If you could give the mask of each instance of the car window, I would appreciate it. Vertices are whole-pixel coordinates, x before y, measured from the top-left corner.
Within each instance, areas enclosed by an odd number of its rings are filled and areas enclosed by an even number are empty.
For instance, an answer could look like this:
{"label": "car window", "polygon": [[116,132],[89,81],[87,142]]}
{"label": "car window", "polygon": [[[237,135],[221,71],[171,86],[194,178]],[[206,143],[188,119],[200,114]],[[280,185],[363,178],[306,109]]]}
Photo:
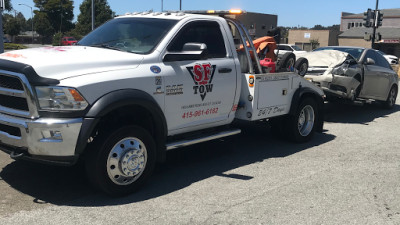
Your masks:
{"label": "car window", "polygon": [[283,45],[279,45],[278,48],[280,50],[289,51],[293,51],[289,46]]}
{"label": "car window", "polygon": [[168,51],[173,52],[181,51],[185,43],[202,43],[206,44],[208,52],[208,56],[212,58],[223,58],[227,56],[227,54],[224,41],[219,24],[214,21],[196,21],[188,24],[182,29],[174,39],[172,43],[168,48]]}
{"label": "car window", "polygon": [[385,58],[380,54],[375,51],[369,49],[364,58],[364,62],[369,58],[373,59],[375,61],[375,65],[378,66],[390,69],[391,68],[389,64]]}
{"label": "car window", "polygon": [[302,51],[302,49],[295,45],[292,45],[292,48],[296,51]]}

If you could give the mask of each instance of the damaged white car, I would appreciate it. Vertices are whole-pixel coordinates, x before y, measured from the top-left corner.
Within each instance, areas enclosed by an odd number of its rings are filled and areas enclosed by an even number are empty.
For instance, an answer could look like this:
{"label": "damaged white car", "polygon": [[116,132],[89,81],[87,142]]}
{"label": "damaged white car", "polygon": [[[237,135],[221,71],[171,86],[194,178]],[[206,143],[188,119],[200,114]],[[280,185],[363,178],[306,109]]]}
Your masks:
{"label": "damaged white car", "polygon": [[328,99],[342,99],[351,101],[360,100],[374,100],[381,101],[386,108],[392,108],[396,101],[398,89],[398,76],[383,56],[372,49],[353,47],[334,47],[330,46],[317,49],[310,53],[304,54],[302,57],[308,60],[308,68],[307,73],[304,77],[323,89]]}

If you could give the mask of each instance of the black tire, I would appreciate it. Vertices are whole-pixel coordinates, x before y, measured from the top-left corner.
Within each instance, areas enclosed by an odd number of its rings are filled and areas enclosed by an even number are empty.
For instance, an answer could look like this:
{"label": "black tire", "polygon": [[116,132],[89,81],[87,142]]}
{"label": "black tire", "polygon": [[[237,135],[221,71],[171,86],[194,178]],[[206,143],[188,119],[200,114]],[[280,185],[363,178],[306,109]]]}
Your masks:
{"label": "black tire", "polygon": [[289,52],[288,52],[284,54],[280,60],[278,71],[288,72],[292,71],[293,68],[294,70],[295,60],[295,55],[293,53]]}
{"label": "black tire", "polygon": [[151,135],[144,129],[138,126],[128,125],[99,135],[94,141],[90,149],[86,158],[86,169],[87,175],[94,187],[112,196],[120,196],[129,194],[135,192],[150,176],[155,166],[156,158],[156,145]]}
{"label": "black tire", "polygon": [[294,68],[297,70],[297,74],[301,76],[303,76],[307,73],[308,67],[309,63],[308,65],[308,60],[305,58],[302,57],[300,58],[296,61]]}
{"label": "black tire", "polygon": [[397,91],[398,91],[396,86],[394,85],[393,85],[390,90],[388,94],[387,100],[383,102],[383,107],[386,109],[392,109],[394,106],[396,102],[397,96]]}
{"label": "black tire", "polygon": [[286,131],[288,138],[292,141],[301,143],[309,141],[312,137],[314,135],[318,119],[319,114],[317,104],[315,100],[311,98],[307,97],[302,100],[295,111],[294,115],[290,115],[286,121]]}

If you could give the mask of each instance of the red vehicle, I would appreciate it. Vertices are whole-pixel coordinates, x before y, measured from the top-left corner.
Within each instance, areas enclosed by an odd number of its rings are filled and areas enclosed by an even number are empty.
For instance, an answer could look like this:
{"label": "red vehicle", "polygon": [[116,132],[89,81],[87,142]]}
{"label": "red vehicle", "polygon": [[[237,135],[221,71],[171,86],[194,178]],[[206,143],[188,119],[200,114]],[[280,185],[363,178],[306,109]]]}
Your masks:
{"label": "red vehicle", "polygon": [[74,37],[63,37],[61,40],[61,44],[64,45],[74,45],[78,42],[77,41]]}

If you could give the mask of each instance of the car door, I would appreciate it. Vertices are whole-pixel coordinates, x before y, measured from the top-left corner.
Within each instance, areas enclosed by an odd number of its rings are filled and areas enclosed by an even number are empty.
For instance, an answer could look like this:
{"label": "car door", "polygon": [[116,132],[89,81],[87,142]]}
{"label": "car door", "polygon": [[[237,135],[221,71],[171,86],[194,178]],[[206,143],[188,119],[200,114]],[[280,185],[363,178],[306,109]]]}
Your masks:
{"label": "car door", "polygon": [[236,75],[234,59],[227,51],[226,38],[221,31],[220,25],[218,21],[193,21],[185,25],[175,37],[167,48],[167,52],[177,52],[182,51],[184,43],[202,43],[206,44],[208,53],[208,58],[203,60],[185,60],[169,62],[164,62],[165,82],[165,113],[170,132],[174,133],[185,128],[186,133],[198,125],[215,126],[213,123],[227,121],[231,111],[236,92]]}
{"label": "car door", "polygon": [[[386,60],[374,50],[369,49],[366,53],[363,58],[364,72],[364,82],[363,87],[361,91],[360,97],[376,99],[381,100],[385,100],[387,96],[388,91],[390,87],[390,80],[392,75],[391,70],[387,64]],[[369,60],[370,63],[368,63],[368,59],[372,59],[373,61]]]}

